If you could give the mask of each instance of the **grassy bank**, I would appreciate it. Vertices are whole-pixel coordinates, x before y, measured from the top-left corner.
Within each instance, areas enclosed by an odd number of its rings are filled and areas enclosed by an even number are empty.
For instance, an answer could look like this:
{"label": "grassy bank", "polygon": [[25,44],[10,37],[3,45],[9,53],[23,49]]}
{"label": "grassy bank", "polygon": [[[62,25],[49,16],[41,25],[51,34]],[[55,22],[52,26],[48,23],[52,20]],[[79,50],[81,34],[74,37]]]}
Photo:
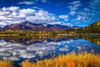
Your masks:
{"label": "grassy bank", "polygon": [[36,62],[38,63],[29,62],[29,60],[27,60],[23,62],[22,63],[22,67],[100,67],[100,55],[98,55],[83,53],[85,54],[77,54],[79,55],[74,54],[60,55],[58,55],[60,56],[55,58],[55,57],[50,58],[52,59],[47,59],[39,61]]}

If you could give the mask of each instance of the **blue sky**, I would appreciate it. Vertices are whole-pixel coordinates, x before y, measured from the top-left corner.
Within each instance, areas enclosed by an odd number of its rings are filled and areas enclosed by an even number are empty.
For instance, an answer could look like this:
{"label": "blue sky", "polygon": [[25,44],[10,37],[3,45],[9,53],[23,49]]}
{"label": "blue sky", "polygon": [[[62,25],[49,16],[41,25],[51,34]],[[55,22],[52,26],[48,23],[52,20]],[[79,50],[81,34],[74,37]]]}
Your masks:
{"label": "blue sky", "polygon": [[99,20],[100,20],[100,4],[99,6],[100,0],[0,0],[0,26],[3,26],[12,24],[19,23],[23,21],[29,21],[33,23],[51,24],[58,24],[78,26],[83,26],[83,27],[95,22]]}

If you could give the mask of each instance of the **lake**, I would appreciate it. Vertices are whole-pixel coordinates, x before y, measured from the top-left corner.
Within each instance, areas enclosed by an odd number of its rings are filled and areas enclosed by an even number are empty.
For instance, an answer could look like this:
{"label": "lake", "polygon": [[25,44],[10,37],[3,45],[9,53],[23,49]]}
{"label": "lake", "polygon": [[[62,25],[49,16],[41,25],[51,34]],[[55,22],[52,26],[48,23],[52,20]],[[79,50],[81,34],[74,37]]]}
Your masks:
{"label": "lake", "polygon": [[4,37],[6,38],[1,38],[0,43],[0,59],[3,60],[9,60],[13,61],[16,66],[19,65],[20,65],[21,62],[27,59],[31,59],[30,60],[35,62],[38,60],[36,59],[41,60],[48,58],[51,58],[53,54],[54,55],[55,54],[57,56],[61,54],[65,54],[64,55],[68,53],[72,53],[74,51],[76,54],[80,52],[81,53],[85,52],[90,53],[91,53],[91,49],[92,51],[93,49],[95,54],[100,54],[100,37],[84,37],[70,38],[64,37],[54,38],[56,37],[52,38],[49,37],[45,38],[25,38],[9,37]]}

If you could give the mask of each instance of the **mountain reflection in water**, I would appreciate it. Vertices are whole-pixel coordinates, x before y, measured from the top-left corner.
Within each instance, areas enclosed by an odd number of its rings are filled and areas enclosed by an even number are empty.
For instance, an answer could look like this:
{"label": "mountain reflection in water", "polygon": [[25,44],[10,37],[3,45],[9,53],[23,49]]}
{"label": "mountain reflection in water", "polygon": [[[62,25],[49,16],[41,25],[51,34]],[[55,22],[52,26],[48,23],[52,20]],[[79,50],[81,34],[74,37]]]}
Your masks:
{"label": "mountain reflection in water", "polygon": [[[55,55],[62,54],[70,53],[74,51],[77,53],[80,52],[85,52],[86,50],[89,54],[90,53],[92,49],[93,49],[95,53],[100,54],[100,45],[99,47],[100,38],[98,37],[97,39],[92,38],[88,37],[90,38],[85,38],[85,37],[80,39],[78,38],[61,38],[63,37],[59,38],[18,38],[11,37],[7,38],[3,38],[1,41],[0,39],[0,58],[4,60],[20,61],[22,60],[20,59],[34,58],[39,59],[37,58],[42,57],[46,58],[45,57],[49,58],[48,56],[51,54],[57,54]],[[95,40],[90,40],[90,39],[94,39]],[[97,44],[96,42],[97,40]]]}

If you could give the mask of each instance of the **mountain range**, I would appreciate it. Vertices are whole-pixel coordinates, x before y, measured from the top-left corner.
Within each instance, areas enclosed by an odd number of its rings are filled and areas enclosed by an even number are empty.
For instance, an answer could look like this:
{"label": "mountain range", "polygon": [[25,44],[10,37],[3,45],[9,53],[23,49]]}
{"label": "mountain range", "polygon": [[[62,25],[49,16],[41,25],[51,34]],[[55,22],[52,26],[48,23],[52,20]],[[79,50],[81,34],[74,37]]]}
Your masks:
{"label": "mountain range", "polygon": [[45,24],[47,25],[40,24],[32,23],[28,21],[23,21],[25,22],[21,22],[17,24],[15,24],[7,25],[1,28],[1,30],[5,31],[10,30],[17,31],[15,30],[20,31],[59,31],[57,30],[61,31],[63,30],[74,29],[80,28],[82,27],[74,26],[63,25],[57,24],[52,25],[50,24]]}

